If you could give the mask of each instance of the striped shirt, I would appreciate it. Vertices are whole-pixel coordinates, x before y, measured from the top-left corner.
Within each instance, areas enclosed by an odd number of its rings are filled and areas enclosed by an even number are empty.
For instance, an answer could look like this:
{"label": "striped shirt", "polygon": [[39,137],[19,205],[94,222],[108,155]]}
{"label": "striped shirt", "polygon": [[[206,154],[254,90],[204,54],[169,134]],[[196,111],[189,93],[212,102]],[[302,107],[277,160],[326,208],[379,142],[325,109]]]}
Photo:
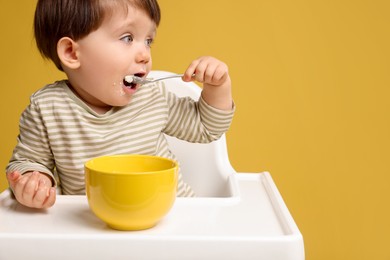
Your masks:
{"label": "striped shirt", "polygon": [[[56,185],[61,187],[63,194],[85,194],[84,165],[87,160],[98,156],[114,154],[146,154],[160,156],[176,160],[170,150],[164,134],[172,136],[191,142],[206,143],[217,139],[228,130],[235,110],[221,111],[208,105],[201,97],[197,102],[188,97],[180,98],[166,90],[163,83],[141,88],[134,94],[130,103],[122,107],[114,107],[104,114],[98,114],[85,104],[68,86],[66,81],[58,81],[39,90],[31,96],[29,105],[22,114],[19,123],[20,131],[15,149],[7,168],[7,172],[18,171],[22,173],[29,171],[38,171],[47,174],[52,177]],[[180,172],[179,176],[177,196],[193,196],[193,190],[182,180]]]}

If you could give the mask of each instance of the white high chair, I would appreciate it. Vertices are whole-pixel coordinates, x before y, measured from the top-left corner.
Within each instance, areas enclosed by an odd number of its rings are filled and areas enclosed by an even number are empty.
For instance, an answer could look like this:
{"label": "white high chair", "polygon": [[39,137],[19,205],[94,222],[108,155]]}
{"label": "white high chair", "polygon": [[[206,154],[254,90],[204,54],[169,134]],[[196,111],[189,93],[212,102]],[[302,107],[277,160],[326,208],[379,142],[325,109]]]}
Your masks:
{"label": "white high chair", "polygon": [[[156,226],[147,230],[132,232],[116,231],[109,228],[91,212],[85,196],[74,196],[58,195],[56,204],[46,211],[38,211],[23,207],[11,198],[8,190],[0,194],[0,259],[23,259],[27,258],[40,259],[114,259],[118,260],[139,259],[179,260],[192,259],[199,260],[232,259],[300,260],[305,259],[303,238],[269,173],[236,173],[229,161],[225,136],[209,144],[191,144],[168,136],[170,147],[180,161],[183,177],[193,188],[197,195],[197,198],[178,198],[168,215]],[[201,90],[195,83],[185,83],[178,79],[171,79],[165,83],[169,90],[180,96],[190,96],[195,99],[199,97]],[[157,78],[171,74],[167,72],[152,71],[150,77]]]}

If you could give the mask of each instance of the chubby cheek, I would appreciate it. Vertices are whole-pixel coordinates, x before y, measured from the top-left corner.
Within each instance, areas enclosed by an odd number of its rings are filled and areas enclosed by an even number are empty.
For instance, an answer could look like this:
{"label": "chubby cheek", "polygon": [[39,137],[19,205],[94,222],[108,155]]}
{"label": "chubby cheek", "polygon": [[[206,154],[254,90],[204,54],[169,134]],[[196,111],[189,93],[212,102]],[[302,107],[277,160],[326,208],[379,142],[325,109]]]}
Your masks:
{"label": "chubby cheek", "polygon": [[[120,77],[115,78],[111,77],[100,77],[100,81],[90,82],[89,88],[85,90],[90,94],[88,95],[94,99],[96,104],[99,104],[103,106],[107,105],[112,106],[122,106],[127,105],[130,101],[132,96],[125,92],[123,83],[123,79],[118,78]],[[102,76],[104,75],[99,75]]]}
{"label": "chubby cheek", "polygon": [[87,76],[88,80],[88,85],[92,87],[96,91],[103,95],[111,95],[115,93],[120,94],[122,93],[123,81],[123,77],[121,73],[118,73],[118,67],[114,66],[114,65],[110,67],[106,65],[105,69],[100,66],[95,66],[91,64],[91,65],[85,75]]}

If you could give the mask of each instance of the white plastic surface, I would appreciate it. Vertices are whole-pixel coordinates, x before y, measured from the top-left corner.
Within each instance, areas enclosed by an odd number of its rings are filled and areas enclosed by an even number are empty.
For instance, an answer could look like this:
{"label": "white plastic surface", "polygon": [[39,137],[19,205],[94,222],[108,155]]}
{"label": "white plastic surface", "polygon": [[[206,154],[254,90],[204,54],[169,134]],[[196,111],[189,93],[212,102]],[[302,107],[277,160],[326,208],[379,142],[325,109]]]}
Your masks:
{"label": "white plastic surface", "polygon": [[46,211],[35,210],[24,207],[9,197],[9,191],[3,192],[0,196],[0,260],[35,259],[159,259],[163,260],[186,259],[231,259],[304,260],[303,239],[268,173],[260,174],[236,174],[233,178],[239,190],[239,199],[232,201],[228,198],[219,198],[215,201],[211,198],[178,198],[170,213],[155,227],[148,230],[132,232],[112,230],[91,212],[85,196],[58,196],[56,204]]}
{"label": "white plastic surface", "polygon": [[[304,260],[303,238],[281,197],[269,173],[250,174],[236,173],[229,162],[225,136],[219,140],[208,144],[192,144],[168,137],[172,149],[180,161],[183,177],[193,188],[197,194],[197,198],[178,198],[169,214],[154,228],[142,231],[131,232],[111,230],[91,212],[85,196],[58,196],[55,206],[45,211],[30,209],[22,206],[12,199],[7,190],[0,195],[0,260],[37,259],[97,259],[136,259],[183,260],[187,259],[204,260],[231,259]],[[172,79],[165,85],[180,96],[190,96],[196,99],[200,93],[200,89],[195,83],[185,83],[178,79]],[[150,75],[157,78],[171,73],[155,71]]]}

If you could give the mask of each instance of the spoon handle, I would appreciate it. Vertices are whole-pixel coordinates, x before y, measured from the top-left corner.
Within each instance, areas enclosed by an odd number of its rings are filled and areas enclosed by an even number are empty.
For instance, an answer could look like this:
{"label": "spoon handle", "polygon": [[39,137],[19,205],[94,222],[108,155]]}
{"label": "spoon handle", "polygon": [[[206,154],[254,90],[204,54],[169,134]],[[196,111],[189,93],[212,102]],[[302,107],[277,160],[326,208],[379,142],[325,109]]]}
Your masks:
{"label": "spoon handle", "polygon": [[[159,81],[174,78],[179,78],[183,77],[184,74],[176,74],[174,75],[168,76],[160,78],[154,79],[145,79],[135,76],[133,76],[133,81],[134,83],[142,85]],[[193,77],[196,75],[194,74],[191,76]]]}

